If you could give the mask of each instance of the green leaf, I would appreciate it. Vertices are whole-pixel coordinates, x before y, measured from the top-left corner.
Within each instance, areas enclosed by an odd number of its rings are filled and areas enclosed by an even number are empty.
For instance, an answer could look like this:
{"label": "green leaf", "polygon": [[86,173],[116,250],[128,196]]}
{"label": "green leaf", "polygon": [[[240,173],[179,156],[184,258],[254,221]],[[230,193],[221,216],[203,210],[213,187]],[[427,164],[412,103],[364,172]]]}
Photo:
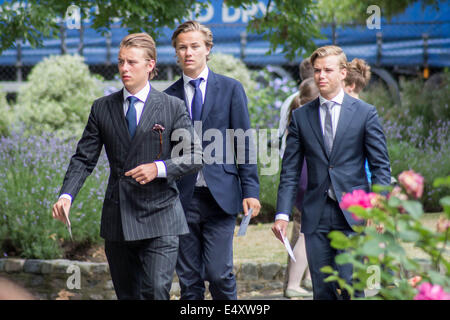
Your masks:
{"label": "green leaf", "polygon": [[402,201],[398,198],[394,196],[391,196],[388,201],[388,205],[391,207],[395,207],[393,208],[399,207],[402,203]]}
{"label": "green leaf", "polygon": [[441,198],[439,202],[442,206],[447,216],[447,218],[450,218],[450,196],[446,196],[442,198]]}
{"label": "green leaf", "polygon": [[403,230],[405,231],[400,231],[398,235],[400,239],[406,242],[415,242],[419,240],[420,238],[420,234],[417,232],[410,230]]}
{"label": "green leaf", "polygon": [[434,180],[433,185],[434,188],[443,187],[450,187],[450,176],[446,176],[448,177],[439,177]]}
{"label": "green leaf", "polygon": [[343,264],[351,263],[354,261],[353,257],[350,253],[346,252],[344,253],[342,253],[336,256],[335,259],[336,264],[342,265]]}
{"label": "green leaf", "polygon": [[384,250],[380,245],[382,242],[377,239],[372,239],[368,241],[362,246],[362,253],[363,253],[368,256],[377,256],[385,252],[384,251]]}
{"label": "green leaf", "polygon": [[320,271],[324,273],[330,274],[334,274],[334,270],[335,271],[331,266],[325,266],[321,268]]}
{"label": "green leaf", "polygon": [[339,231],[331,231],[328,236],[331,240],[330,244],[333,248],[338,249],[345,249],[349,247],[350,247],[351,243],[350,239],[343,233]]}
{"label": "green leaf", "polygon": [[402,205],[403,207],[410,215],[412,217],[415,219],[420,219],[420,218],[423,214],[423,208],[421,203],[417,201],[413,201],[407,200],[408,201],[403,201]]}

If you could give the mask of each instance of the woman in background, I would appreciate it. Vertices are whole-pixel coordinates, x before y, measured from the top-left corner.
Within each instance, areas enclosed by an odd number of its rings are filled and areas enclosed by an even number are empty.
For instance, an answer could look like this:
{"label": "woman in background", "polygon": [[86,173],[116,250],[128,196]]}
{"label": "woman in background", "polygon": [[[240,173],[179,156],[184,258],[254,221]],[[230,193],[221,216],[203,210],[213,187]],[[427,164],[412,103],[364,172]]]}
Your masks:
{"label": "woman in background", "polygon": [[[355,58],[347,65],[347,75],[344,81],[344,91],[351,96],[359,100],[359,93],[366,87],[370,80],[371,76],[370,66],[362,59]],[[368,182],[371,184],[371,173],[369,168],[367,158],[365,164],[365,169]]]}
{"label": "woman in background", "polygon": [[[289,256],[287,275],[287,284],[284,292],[284,296],[290,298],[312,296],[312,292],[305,289],[312,289],[311,284],[311,277],[309,271],[306,253],[304,235],[300,232],[301,216],[301,207],[304,195],[307,185],[307,167],[305,161],[301,172],[297,196],[293,216],[294,225],[292,233],[291,243],[296,261],[295,263]],[[315,84],[313,77],[303,80],[299,87],[299,96],[295,97],[289,108],[288,119],[289,124],[292,117],[292,112],[296,109],[318,97],[319,91]],[[300,286],[303,278],[303,288]]]}

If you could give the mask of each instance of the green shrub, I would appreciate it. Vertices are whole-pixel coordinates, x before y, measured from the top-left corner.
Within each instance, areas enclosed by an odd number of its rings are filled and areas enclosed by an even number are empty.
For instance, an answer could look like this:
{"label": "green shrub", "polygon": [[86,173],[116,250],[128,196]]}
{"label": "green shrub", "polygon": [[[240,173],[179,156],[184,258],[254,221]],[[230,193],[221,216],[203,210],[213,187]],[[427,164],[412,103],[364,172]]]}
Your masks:
{"label": "green shrub", "polygon": [[279,123],[280,109],[281,105],[288,96],[297,91],[298,87],[296,83],[285,78],[274,77],[274,74],[269,66],[257,72],[249,70],[243,62],[239,59],[235,58],[231,55],[217,53],[212,55],[208,65],[212,71],[239,80],[245,89],[248,100],[248,107],[250,116],[251,126],[256,129],[263,128],[277,128]]}
{"label": "green shrub", "polygon": [[[21,133],[12,132],[9,137],[0,138],[0,247],[6,256],[11,253],[26,258],[35,258],[48,259],[61,258],[63,254],[62,247],[70,238],[65,226],[60,222],[52,218],[52,205],[57,199],[59,191],[68,162],[75,149],[75,139],[65,142],[46,133],[39,136],[30,135],[26,137]],[[102,202],[109,171],[106,157],[102,155],[96,168],[84,185],[72,206],[70,214],[74,243],[100,243],[99,228]]]}
{"label": "green shrub", "polygon": [[208,66],[213,72],[224,75],[237,80],[242,84],[246,92],[253,89],[256,85],[256,83],[251,76],[251,72],[242,61],[243,60],[238,59],[231,55],[219,53],[211,54],[210,59],[208,62]]}
{"label": "green shrub", "polygon": [[252,127],[257,129],[264,128],[278,128],[280,117],[281,106],[286,99],[292,94],[298,90],[298,86],[295,82],[284,77],[282,78],[276,77],[275,78],[270,66],[268,66],[256,73],[253,73],[253,77],[258,80],[256,87],[248,92],[247,93],[249,100],[249,110]]}
{"label": "green shrub", "polygon": [[[420,195],[422,177],[413,171],[407,171],[398,177],[399,187],[378,188],[378,194],[366,194],[362,189],[346,194],[341,202],[341,207],[349,210],[355,219],[372,220],[371,226],[354,226],[355,234],[347,236],[340,231],[333,231],[328,235],[331,240],[330,244],[334,249],[342,250],[336,257],[335,262],[340,265],[351,263],[353,267],[352,285],[348,284],[339,276],[339,272],[329,265],[320,270],[331,275],[324,281],[336,281],[341,289],[346,289],[353,298],[355,290],[375,289],[379,293],[367,299],[401,300],[422,299],[441,300],[449,299],[450,281],[450,263],[449,256],[446,251],[450,232],[450,198],[448,192],[450,185],[450,175],[444,178],[436,179],[435,186],[447,188],[447,192],[440,201],[444,209],[437,225],[431,228],[423,223],[424,208],[417,200]],[[428,297],[424,297],[422,287],[424,283],[441,286],[433,288]],[[415,253],[405,250],[406,246],[414,248]],[[390,192],[387,197],[381,195],[381,191]],[[448,294],[437,295],[438,291],[444,291]],[[416,283],[412,282],[413,276]]]}
{"label": "green shrub", "polygon": [[85,125],[89,114],[90,107],[95,99],[103,95],[103,93],[98,76],[94,76],[90,74],[88,67],[81,56],[63,55],[46,58],[35,66],[32,70],[25,85],[20,88],[18,95],[18,102],[15,110],[19,121],[24,123],[30,133],[37,134],[44,132],[53,132],[60,137],[80,136]]}
{"label": "green shrub", "polygon": [[9,132],[12,122],[13,116],[11,108],[8,104],[6,97],[6,93],[2,91],[0,86],[0,115],[1,113],[0,122],[0,136],[6,136],[10,133]]}
{"label": "green shrub", "polygon": [[442,188],[432,188],[432,182],[439,177],[450,175],[450,133],[450,121],[436,121],[434,129],[429,131],[427,136],[423,134],[424,120],[418,117],[411,125],[403,125],[397,122],[388,121],[384,121],[383,125],[386,136],[392,171],[392,175],[396,176],[403,171],[413,169],[421,174],[425,179],[425,190],[421,201],[424,207],[425,211],[430,212],[440,211],[439,199],[444,196],[446,191]]}

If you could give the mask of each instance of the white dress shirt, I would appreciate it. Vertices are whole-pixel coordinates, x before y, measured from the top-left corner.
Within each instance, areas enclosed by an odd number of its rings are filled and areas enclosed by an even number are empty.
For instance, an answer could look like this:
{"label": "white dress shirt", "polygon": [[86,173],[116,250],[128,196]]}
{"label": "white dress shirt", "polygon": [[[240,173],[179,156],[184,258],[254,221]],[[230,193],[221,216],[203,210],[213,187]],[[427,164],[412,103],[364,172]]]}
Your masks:
{"label": "white dress shirt", "polygon": [[[335,97],[330,100],[324,99],[319,93],[319,100],[320,104],[319,111],[320,119],[322,130],[323,136],[325,133],[325,124],[326,108],[325,102],[330,101],[334,102],[334,106],[332,107],[330,112],[331,114],[333,137],[335,137],[337,127],[340,115],[341,107],[343,102],[344,96],[344,92],[342,88],[339,93]],[[276,220],[282,220],[289,221],[289,215],[284,213],[277,213],[275,219]]]}
{"label": "white dress shirt", "polygon": [[[189,82],[194,79],[188,76],[183,73],[184,89],[187,105],[191,119],[192,119],[192,109],[191,105],[195,92],[195,88]],[[205,67],[201,73],[200,73],[196,79],[203,78],[203,81],[200,83],[199,88],[202,93],[202,100],[204,104],[206,94],[206,90],[209,72],[208,67]],[[197,180],[195,186],[200,187],[207,187],[206,180],[205,182],[204,175],[200,169],[197,176]]]}
{"label": "white dress shirt", "polygon": [[[150,92],[151,88],[149,82],[147,82],[146,86],[134,95],[128,92],[128,91],[124,86],[123,92],[124,100],[123,104],[124,114],[126,116],[128,109],[129,105],[129,101],[126,99],[130,96],[133,96],[139,99],[135,104],[136,114],[136,123],[138,126],[143,111],[145,102]],[[164,161],[158,160],[159,161],[154,161],[157,167],[157,178],[163,178],[167,177],[166,167]]]}

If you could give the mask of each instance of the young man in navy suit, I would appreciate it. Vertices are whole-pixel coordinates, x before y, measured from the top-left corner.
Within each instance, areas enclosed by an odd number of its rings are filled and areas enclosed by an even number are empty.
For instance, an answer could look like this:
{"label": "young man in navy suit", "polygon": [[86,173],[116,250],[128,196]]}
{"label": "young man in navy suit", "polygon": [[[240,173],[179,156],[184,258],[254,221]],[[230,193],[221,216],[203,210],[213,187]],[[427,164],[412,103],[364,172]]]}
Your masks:
{"label": "young man in navy suit", "polygon": [[320,93],[318,98],[293,112],[286,143],[286,149],[283,159],[278,192],[276,220],[272,228],[275,235],[281,240],[286,234],[290,214],[297,190],[299,177],[305,157],[308,168],[308,183],[303,202],[301,230],[304,234],[308,261],[312,278],[314,299],[349,299],[348,293],[344,290],[339,293],[336,283],[323,281],[328,276],[319,270],[324,266],[330,265],[337,268],[342,278],[351,284],[352,272],[352,265],[336,265],[335,258],[339,252],[331,247],[327,234],[336,229],[348,235],[353,232],[352,226],[360,223],[353,219],[351,213],[340,208],[339,204],[343,194],[357,189],[370,190],[363,163],[367,157],[372,177],[373,184],[390,185],[390,166],[385,137],[375,107],[344,93],[342,83],[346,75],[347,59],[342,49],[336,46],[326,46],[317,49],[310,57],[314,70],[314,79]]}
{"label": "young man in navy suit", "polygon": [[[238,146],[234,142],[232,148],[227,147],[227,129],[247,131],[250,127],[246,96],[242,86],[238,81],[212,72],[206,65],[213,43],[213,36],[208,28],[194,21],[187,21],[177,28],[172,37],[172,44],[183,72],[182,77],[164,92],[183,99],[196,129],[200,127],[202,132],[212,129],[221,135],[223,143],[223,158],[209,163],[204,155],[205,166],[199,173],[184,177],[177,184],[188,224],[190,233],[181,237],[176,270],[180,281],[181,299],[203,300],[205,290],[204,280],[209,281],[209,290],[213,299],[237,299],[236,281],[233,272],[233,254],[232,245],[237,213],[243,210],[246,215],[253,208],[252,216],[256,216],[260,211],[259,194],[259,183],[256,164],[247,159],[236,164],[233,155],[228,157],[234,160],[227,162],[227,152],[235,152],[245,150],[247,155],[251,147],[250,141]],[[209,145],[208,141],[203,141],[203,149]]]}

